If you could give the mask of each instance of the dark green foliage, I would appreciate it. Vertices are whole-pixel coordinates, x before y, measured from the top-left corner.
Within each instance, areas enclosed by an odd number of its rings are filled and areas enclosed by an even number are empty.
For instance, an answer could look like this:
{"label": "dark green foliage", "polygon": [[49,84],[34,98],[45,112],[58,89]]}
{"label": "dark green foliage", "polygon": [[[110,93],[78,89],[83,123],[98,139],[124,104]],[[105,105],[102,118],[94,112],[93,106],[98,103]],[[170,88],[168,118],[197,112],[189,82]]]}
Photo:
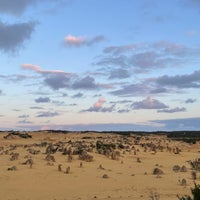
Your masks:
{"label": "dark green foliage", "polygon": [[181,200],[200,200],[200,185],[195,183],[194,184],[194,188],[191,188],[192,197],[188,196],[190,195],[186,195],[182,197],[180,197],[178,195],[178,199]]}
{"label": "dark green foliage", "polygon": [[12,131],[7,134],[9,135],[4,136],[4,139],[9,139],[10,138],[17,137],[27,139],[28,138],[32,138],[32,136],[27,133],[23,133],[22,131],[22,133],[17,131]]}
{"label": "dark green foliage", "polygon": [[191,197],[186,195],[187,196],[182,197],[178,197],[179,200],[193,200]]}
{"label": "dark green foliage", "polygon": [[192,169],[193,170],[200,171],[200,158],[198,158],[192,161],[189,161],[190,165]]}
{"label": "dark green foliage", "polygon": [[96,143],[96,147],[97,151],[99,149],[107,150],[105,149],[111,150],[116,149],[116,144],[112,143],[106,144],[108,143],[104,143],[101,141],[97,141]]}
{"label": "dark green foliage", "polygon": [[187,143],[194,144],[198,141],[200,141],[200,132],[198,131],[174,131],[172,132],[168,132],[166,133],[168,138],[173,139],[178,141],[182,141]]}
{"label": "dark green foliage", "polygon": [[122,144],[120,144],[119,143],[118,148],[123,149],[126,147]]}

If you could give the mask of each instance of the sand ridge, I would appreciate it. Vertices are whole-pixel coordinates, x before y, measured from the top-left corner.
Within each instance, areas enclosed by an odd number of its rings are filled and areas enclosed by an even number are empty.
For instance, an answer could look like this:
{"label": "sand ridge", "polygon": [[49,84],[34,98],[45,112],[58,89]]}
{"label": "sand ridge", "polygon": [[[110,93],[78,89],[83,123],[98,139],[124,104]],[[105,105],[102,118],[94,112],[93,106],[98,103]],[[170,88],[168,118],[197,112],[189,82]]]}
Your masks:
{"label": "sand ridge", "polygon": [[[161,200],[173,200],[177,199],[177,194],[190,194],[190,189],[193,185],[193,180],[191,174],[192,170],[188,161],[199,157],[199,144],[192,145],[178,141],[172,141],[164,135],[149,135],[143,136],[132,134],[128,136],[124,136],[115,134],[89,133],[70,133],[66,134],[58,133],[40,132],[28,133],[33,138],[23,138],[14,136],[7,139],[3,138],[9,133],[0,133],[0,178],[1,194],[0,199],[5,200],[12,200],[16,199],[23,200],[55,200],[72,200],[105,199],[122,199],[126,200],[135,199],[150,199],[150,193],[159,194]],[[173,170],[174,165],[185,166],[186,172],[176,171]],[[155,168],[159,169],[164,173],[152,174]],[[181,185],[182,179],[186,179],[186,185]],[[196,182],[199,183],[199,175],[197,172],[197,178]],[[32,159],[33,163],[25,162]]]}

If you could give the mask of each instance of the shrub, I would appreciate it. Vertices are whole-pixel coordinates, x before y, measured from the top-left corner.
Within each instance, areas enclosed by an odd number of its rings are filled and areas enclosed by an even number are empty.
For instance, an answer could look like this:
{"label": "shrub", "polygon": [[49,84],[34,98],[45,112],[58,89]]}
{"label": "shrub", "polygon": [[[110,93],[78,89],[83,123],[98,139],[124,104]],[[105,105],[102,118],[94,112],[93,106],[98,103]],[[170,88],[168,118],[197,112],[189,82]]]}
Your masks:
{"label": "shrub", "polygon": [[165,173],[161,170],[162,169],[157,168],[156,167],[153,171],[153,175],[161,175]]}
{"label": "shrub", "polygon": [[195,182],[194,184],[194,188],[191,188],[192,197],[188,195],[182,196],[184,197],[179,197],[178,195],[178,198],[180,200],[199,200],[200,198],[200,185],[197,185]]}
{"label": "shrub", "polygon": [[159,200],[160,198],[159,194],[151,192],[150,197],[149,195],[150,200]]}
{"label": "shrub", "polygon": [[198,171],[200,171],[200,158],[198,158],[192,161],[189,161],[190,164],[192,169]]}
{"label": "shrub", "polygon": [[175,172],[179,172],[181,168],[179,165],[174,165],[173,168],[174,173]]}

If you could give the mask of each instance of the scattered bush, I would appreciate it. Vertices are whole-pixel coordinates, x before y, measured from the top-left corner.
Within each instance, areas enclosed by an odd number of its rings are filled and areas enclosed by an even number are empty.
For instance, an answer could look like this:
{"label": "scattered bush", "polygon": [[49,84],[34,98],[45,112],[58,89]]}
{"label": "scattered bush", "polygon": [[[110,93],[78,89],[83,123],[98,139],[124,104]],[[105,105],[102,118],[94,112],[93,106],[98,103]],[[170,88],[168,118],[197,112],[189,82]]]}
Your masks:
{"label": "scattered bush", "polygon": [[198,171],[200,171],[200,158],[198,158],[192,161],[190,160],[189,162],[191,166],[192,169]]}
{"label": "scattered bush", "polygon": [[101,177],[105,179],[109,178],[110,177],[106,174],[105,174]]}
{"label": "scattered bush", "polygon": [[150,200],[159,200],[160,198],[159,194],[151,192],[150,197],[149,195]]}
{"label": "scattered bush", "polygon": [[197,185],[195,182],[194,184],[194,188],[191,188],[192,197],[188,195],[182,196],[183,197],[177,196],[179,200],[200,200],[200,185]]}
{"label": "scattered bush", "polygon": [[79,155],[79,159],[87,162],[92,162],[93,160],[93,156],[88,154],[87,152],[83,152],[83,153]]}
{"label": "scattered bush", "polygon": [[165,173],[161,170],[162,169],[157,168],[156,167],[153,171],[153,175],[161,175]]}
{"label": "scattered bush", "polygon": [[181,168],[179,165],[174,165],[173,168],[174,173],[175,172],[179,172]]}

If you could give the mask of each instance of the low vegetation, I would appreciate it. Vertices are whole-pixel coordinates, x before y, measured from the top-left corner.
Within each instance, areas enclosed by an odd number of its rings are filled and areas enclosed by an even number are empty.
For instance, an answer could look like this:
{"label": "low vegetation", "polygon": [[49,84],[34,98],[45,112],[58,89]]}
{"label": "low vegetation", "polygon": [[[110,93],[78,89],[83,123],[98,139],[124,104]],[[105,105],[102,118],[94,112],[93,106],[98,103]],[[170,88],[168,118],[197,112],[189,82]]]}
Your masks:
{"label": "low vegetation", "polygon": [[195,183],[194,184],[194,188],[191,188],[192,197],[188,195],[182,196],[183,197],[178,196],[178,199],[181,200],[200,200],[200,185],[199,185]]}

